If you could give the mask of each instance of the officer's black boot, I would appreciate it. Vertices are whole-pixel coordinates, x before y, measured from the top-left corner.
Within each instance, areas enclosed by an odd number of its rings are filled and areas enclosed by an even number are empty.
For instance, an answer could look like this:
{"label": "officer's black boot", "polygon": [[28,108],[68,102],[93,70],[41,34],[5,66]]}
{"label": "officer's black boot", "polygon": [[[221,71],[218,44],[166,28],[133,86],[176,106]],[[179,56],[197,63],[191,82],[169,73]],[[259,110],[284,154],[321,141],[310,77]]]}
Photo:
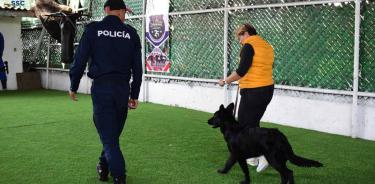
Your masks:
{"label": "officer's black boot", "polygon": [[114,184],[126,184],[126,176],[124,177],[116,177],[112,180],[114,180]]}
{"label": "officer's black boot", "polygon": [[108,165],[106,164],[98,163],[96,169],[99,176],[99,180],[102,181],[108,181],[108,173],[109,175]]}

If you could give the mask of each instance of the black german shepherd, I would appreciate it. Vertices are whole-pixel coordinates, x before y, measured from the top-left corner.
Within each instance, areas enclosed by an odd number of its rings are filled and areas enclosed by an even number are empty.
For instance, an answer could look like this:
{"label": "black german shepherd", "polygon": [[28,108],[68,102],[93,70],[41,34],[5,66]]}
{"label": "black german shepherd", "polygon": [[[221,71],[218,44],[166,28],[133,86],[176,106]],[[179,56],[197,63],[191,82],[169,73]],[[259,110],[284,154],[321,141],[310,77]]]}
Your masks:
{"label": "black german shepherd", "polygon": [[214,116],[208,120],[208,124],[215,128],[219,127],[223,135],[230,153],[230,156],[226,162],[224,168],[218,170],[219,173],[227,173],[236,162],[238,162],[245,176],[245,180],[240,183],[243,184],[250,184],[250,177],[248,167],[246,161],[247,158],[257,157],[263,155],[265,156],[270,165],[280,173],[282,184],[294,184],[294,180],[293,171],[287,168],[286,162],[288,160],[295,165],[303,167],[320,167],[324,166],[320,162],[304,158],[296,155],[293,150],[285,135],[281,133],[278,129],[264,128],[248,128],[239,124],[235,119],[232,113],[235,104],[231,103],[226,109],[222,104],[218,111],[214,113]]}

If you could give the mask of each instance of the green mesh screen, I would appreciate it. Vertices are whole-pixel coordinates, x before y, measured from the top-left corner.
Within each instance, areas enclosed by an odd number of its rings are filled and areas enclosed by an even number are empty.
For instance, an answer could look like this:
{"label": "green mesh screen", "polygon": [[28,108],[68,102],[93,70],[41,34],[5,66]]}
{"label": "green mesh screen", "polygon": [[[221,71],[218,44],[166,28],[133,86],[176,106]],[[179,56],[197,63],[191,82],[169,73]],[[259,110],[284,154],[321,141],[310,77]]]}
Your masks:
{"label": "green mesh screen", "polygon": [[92,0],[91,14],[93,19],[97,19],[98,20],[104,17],[105,16],[103,8],[104,2],[107,0]]}
{"label": "green mesh screen", "polygon": [[[235,29],[243,23],[248,22],[254,24],[261,36],[270,42],[275,47],[275,68],[274,77],[277,84],[308,87],[347,90],[352,88],[354,48],[354,3],[343,3],[276,8],[269,8],[229,11],[228,49],[229,73],[238,67],[238,60],[240,46],[234,35]],[[214,79],[222,77],[223,73],[224,15],[223,11],[211,13],[170,16],[170,38],[166,46],[169,50],[169,57],[172,61],[171,72],[167,74],[157,74],[165,75]],[[375,5],[374,0],[362,1],[361,12],[360,71],[360,91],[375,92],[375,33],[373,29],[375,25]],[[209,0],[205,1],[191,0],[170,0],[170,11],[175,12],[200,10],[224,7],[224,0]],[[24,61],[30,63],[41,29],[23,29],[22,33]],[[228,5],[233,6],[244,6],[276,3],[303,2],[302,0],[229,0]],[[103,7],[104,0],[92,0],[92,15],[91,20],[99,20],[104,16]],[[133,9],[135,15],[142,15],[143,0],[125,0],[126,4]],[[39,66],[45,64],[47,53],[46,44],[49,38],[45,38],[36,61]],[[52,46],[50,54],[51,66],[58,66],[60,59],[58,46]],[[142,34],[142,18],[127,19],[126,23],[131,25],[138,30],[138,34]],[[80,23],[77,27],[76,41],[78,42],[84,30],[84,25]],[[146,53],[150,45],[146,44]]]}
{"label": "green mesh screen", "polygon": [[277,84],[297,86],[350,90],[352,86],[353,71],[354,25],[354,11],[353,4],[349,4],[342,7],[326,6],[312,6],[285,8],[260,9],[231,12],[230,17],[230,40],[229,45],[230,59],[229,68],[232,70],[237,67],[239,51],[239,44],[234,34],[235,29],[240,25],[247,22],[252,23],[256,28],[259,34],[273,45],[275,52],[275,64],[274,77]]}
{"label": "green mesh screen", "polygon": [[221,8],[225,6],[224,0],[207,0],[203,1],[199,0],[170,0],[170,11],[173,12],[189,11],[200,10],[217,8]]}
{"label": "green mesh screen", "polygon": [[364,3],[362,7],[362,16],[363,18],[361,24],[361,32],[360,53],[360,78],[359,89],[360,91],[375,92],[375,30],[374,32],[375,26],[375,3],[373,0],[372,2]]}
{"label": "green mesh screen", "polygon": [[86,24],[77,24],[76,27],[76,34],[74,42],[77,43],[78,43],[84,31],[84,28]]}
{"label": "green mesh screen", "polygon": [[[45,65],[47,57],[47,44],[41,44],[40,50],[36,56],[35,62],[32,61],[33,56],[36,49],[39,37],[41,33],[42,29],[23,29],[21,33],[22,44],[23,50],[23,62],[25,63],[32,64],[35,66],[40,66]],[[44,36],[43,41],[44,43],[48,43],[49,36]]]}
{"label": "green mesh screen", "polygon": [[[37,29],[23,29],[21,32],[22,41],[23,45],[23,62],[32,64],[35,66],[44,66],[46,65],[48,49],[47,44],[48,46],[48,40],[51,39],[50,42],[51,43],[50,50],[50,67],[62,68],[61,59],[61,47],[58,45],[54,45],[52,44],[57,44],[57,41],[49,37],[47,32],[45,35],[39,51],[36,58],[35,62],[33,64],[32,59],[33,55],[36,50],[37,45],[39,37],[41,33],[41,28]],[[75,43],[79,42],[80,37],[81,37],[84,30],[84,24],[78,24],[76,28],[77,33],[75,39]],[[67,67],[70,65],[66,65]]]}
{"label": "green mesh screen", "polygon": [[61,58],[61,47],[58,45],[51,45],[50,48],[50,61],[49,59],[50,63],[49,66],[52,68],[60,68],[62,67]]}
{"label": "green mesh screen", "polygon": [[185,77],[208,78],[218,78],[222,77],[223,69],[223,20],[224,16],[223,12],[216,12],[218,13],[198,14],[193,15],[171,16],[170,19],[170,30],[171,32],[169,40],[169,57],[172,61],[170,73],[164,75],[169,75]]}
{"label": "green mesh screen", "polygon": [[[92,7],[91,11],[92,13],[92,17],[97,20],[98,20],[102,19],[105,15],[104,13],[103,6],[106,0],[92,0]],[[143,0],[125,0],[126,5],[132,9],[134,15],[142,15],[143,13]]]}
{"label": "green mesh screen", "polygon": [[142,35],[141,36],[142,32],[142,19],[140,18],[136,19],[129,19],[125,20],[125,23],[130,25],[136,29],[138,34],[140,37],[141,39]]}
{"label": "green mesh screen", "polygon": [[41,27],[42,26],[41,22],[38,18],[24,17],[21,20],[21,26],[22,28],[26,28]]}
{"label": "green mesh screen", "polygon": [[126,0],[125,2],[127,6],[128,6],[133,10],[133,14],[136,15],[142,15],[143,13],[143,0]]}
{"label": "green mesh screen", "polygon": [[228,4],[231,6],[245,6],[256,5],[267,4],[284,3],[300,2],[317,1],[323,1],[321,0],[228,0]]}

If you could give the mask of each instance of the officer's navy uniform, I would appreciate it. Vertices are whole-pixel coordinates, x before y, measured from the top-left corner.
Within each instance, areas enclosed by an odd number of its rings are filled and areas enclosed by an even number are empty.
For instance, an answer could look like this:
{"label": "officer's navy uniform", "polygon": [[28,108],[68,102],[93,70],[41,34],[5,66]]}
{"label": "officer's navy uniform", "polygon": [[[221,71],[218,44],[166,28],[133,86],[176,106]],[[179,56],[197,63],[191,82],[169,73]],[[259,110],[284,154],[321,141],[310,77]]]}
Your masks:
{"label": "officer's navy uniform", "polygon": [[1,32],[0,33],[0,79],[2,86],[3,89],[6,89],[7,87],[7,83],[6,68],[2,59],[4,48],[4,38]]}
{"label": "officer's navy uniform", "polygon": [[[125,162],[119,144],[119,137],[123,129],[127,115],[129,95],[133,99],[138,99],[142,78],[141,46],[139,36],[134,28],[125,24],[116,16],[109,15],[99,22],[92,23],[87,26],[76,51],[74,62],[70,70],[71,91],[76,92],[78,88],[80,80],[86,67],[87,62],[89,61],[88,72],[88,76],[93,79],[91,90],[92,102],[93,102],[94,122],[103,145],[103,150],[100,159],[100,164],[108,164],[112,177],[123,177],[125,173]],[[131,76],[133,77],[131,85],[129,83]]]}

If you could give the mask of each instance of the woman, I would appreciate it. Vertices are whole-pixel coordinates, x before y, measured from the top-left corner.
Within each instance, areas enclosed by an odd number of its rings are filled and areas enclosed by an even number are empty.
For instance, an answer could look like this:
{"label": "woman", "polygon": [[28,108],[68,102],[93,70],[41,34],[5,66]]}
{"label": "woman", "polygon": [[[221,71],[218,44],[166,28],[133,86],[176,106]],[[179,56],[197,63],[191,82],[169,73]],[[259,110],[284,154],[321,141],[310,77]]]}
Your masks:
{"label": "woman", "polygon": [[[266,41],[258,35],[254,27],[249,24],[244,24],[237,29],[236,34],[239,41],[242,46],[240,56],[240,63],[238,69],[235,71],[228,77],[224,80],[222,79],[218,82],[220,86],[224,86],[225,84],[229,84],[235,81],[239,81],[239,85],[241,97],[238,113],[238,119],[239,123],[247,125],[246,128],[253,128],[258,127],[261,119],[266,109],[272,98],[274,89],[274,83],[272,74],[274,59],[274,51],[272,46]],[[258,165],[257,172],[261,172],[268,167],[268,163],[264,156],[257,158],[248,159],[248,164],[254,166]]]}

